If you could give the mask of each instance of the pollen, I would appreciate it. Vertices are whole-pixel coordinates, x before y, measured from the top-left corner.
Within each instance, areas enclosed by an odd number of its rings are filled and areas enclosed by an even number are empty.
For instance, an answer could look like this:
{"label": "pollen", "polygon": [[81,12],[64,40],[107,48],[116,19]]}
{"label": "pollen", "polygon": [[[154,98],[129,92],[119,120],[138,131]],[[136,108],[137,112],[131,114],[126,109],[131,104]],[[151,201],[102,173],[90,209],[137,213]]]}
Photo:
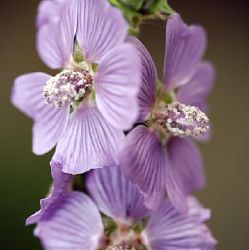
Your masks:
{"label": "pollen", "polygon": [[168,133],[174,136],[181,136],[179,137],[187,136],[191,136],[195,137],[200,136],[206,133],[209,129],[209,120],[205,113],[201,111],[198,107],[187,105],[178,102],[174,102],[170,104],[167,104],[163,112],[160,113],[156,118],[156,123],[162,127]]}
{"label": "pollen", "polygon": [[46,103],[51,105],[56,108],[64,107],[66,104],[72,105],[80,101],[90,92],[93,87],[93,76],[89,71],[83,70],[79,72],[71,70],[64,70],[55,76],[50,78],[45,84],[43,92],[43,96],[46,101]]}
{"label": "pollen", "polygon": [[135,248],[129,245],[124,242],[121,243],[117,245],[108,247],[107,250],[135,250]]}

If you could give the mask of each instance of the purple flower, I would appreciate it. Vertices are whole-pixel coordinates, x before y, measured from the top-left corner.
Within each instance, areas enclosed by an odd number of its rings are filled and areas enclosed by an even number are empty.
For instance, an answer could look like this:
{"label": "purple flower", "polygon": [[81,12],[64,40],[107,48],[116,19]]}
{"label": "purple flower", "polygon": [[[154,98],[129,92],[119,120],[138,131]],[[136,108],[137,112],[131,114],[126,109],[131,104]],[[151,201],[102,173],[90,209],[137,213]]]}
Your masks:
{"label": "purple flower", "polygon": [[[72,191],[62,193],[53,202],[53,206],[45,209],[42,207],[40,212],[44,215],[36,219],[37,225],[34,232],[36,236],[40,238],[45,249],[70,249],[79,250],[86,249],[91,250],[104,249],[108,250],[121,249],[149,249],[153,250],[174,249],[194,249],[205,250],[214,248],[216,241],[212,236],[204,222],[210,218],[210,211],[202,207],[195,198],[191,197],[187,198],[188,212],[185,214],[181,214],[167,201],[161,204],[158,211],[150,212],[144,205],[143,196],[138,190],[136,186],[131,183],[129,179],[125,177],[117,167],[106,167],[102,169],[94,170],[87,174],[86,185],[90,196],[80,192]],[[53,193],[60,193],[56,189],[61,190],[65,189],[62,181],[60,185],[54,184]],[[59,169],[56,173],[60,176]]]}
{"label": "purple flower", "polygon": [[188,26],[184,24],[179,15],[175,14],[167,20],[166,35],[166,46],[163,84],[156,86],[157,76],[155,65],[149,53],[139,40],[130,37],[130,42],[136,46],[140,54],[142,62],[142,85],[139,98],[140,113],[137,126],[127,135],[126,140],[121,151],[120,162],[121,167],[133,183],[137,184],[144,195],[146,206],[151,209],[157,209],[163,201],[166,193],[174,206],[180,211],[184,212],[187,208],[187,195],[191,192],[201,188],[205,185],[202,157],[198,149],[189,137],[194,137],[199,140],[206,139],[209,126],[209,121],[204,112],[207,108],[207,97],[213,84],[214,70],[211,64],[201,61],[205,48],[206,40],[204,30],[198,26]]}
{"label": "purple flower", "polygon": [[135,47],[125,41],[127,35],[128,25],[119,10],[113,7],[106,0],[84,0],[58,1],[43,1],[40,6],[37,22],[38,29],[37,44],[39,54],[44,62],[52,69],[62,68],[62,71],[53,77],[44,73],[31,73],[18,77],[15,82],[12,94],[12,103],[23,112],[34,120],[33,133],[33,153],[41,155],[51,150],[57,144],[54,160],[61,163],[63,172],[74,174],[86,172],[90,169],[116,163],[116,154],[118,146],[123,137],[123,130],[129,129],[137,117],[138,111],[137,97],[140,81],[140,61]]}

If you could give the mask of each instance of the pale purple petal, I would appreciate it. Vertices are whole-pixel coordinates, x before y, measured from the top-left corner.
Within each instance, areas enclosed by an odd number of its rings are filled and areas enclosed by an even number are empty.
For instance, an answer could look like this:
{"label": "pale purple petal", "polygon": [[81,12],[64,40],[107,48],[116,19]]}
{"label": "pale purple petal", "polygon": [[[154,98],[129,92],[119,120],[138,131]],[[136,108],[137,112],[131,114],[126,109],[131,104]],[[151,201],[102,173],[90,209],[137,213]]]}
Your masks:
{"label": "pale purple petal", "polygon": [[210,218],[210,211],[202,207],[194,197],[189,197],[187,200],[188,209],[186,214],[179,213],[170,203],[169,201],[166,201],[157,211],[153,213],[145,230],[145,234],[148,241],[148,244],[151,250],[184,250],[182,249],[201,250],[208,249],[207,246],[213,246],[217,243],[212,236],[204,222]]}
{"label": "pale purple petal", "polygon": [[72,175],[66,174],[61,171],[61,166],[52,161],[50,164],[51,166],[51,172],[53,180],[53,184],[50,191],[48,196],[40,201],[40,207],[41,207],[39,211],[27,218],[26,223],[26,225],[28,225],[39,222],[41,220],[46,218],[47,220],[51,215],[51,214],[63,195],[67,192],[71,190],[71,184],[73,177]]}
{"label": "pale purple petal", "polygon": [[43,92],[43,88],[46,82],[50,77],[50,76],[44,73],[38,72],[34,73],[30,73],[22,75],[16,78],[12,89],[11,100],[12,104],[18,109],[31,118],[35,119],[35,115],[37,114],[37,108],[43,105],[45,106],[45,102],[42,97]]}
{"label": "pale purple petal", "polygon": [[196,145],[188,138],[183,138],[173,137],[169,142],[167,146],[167,158],[166,181],[166,187],[169,199],[172,203],[179,211],[183,212],[187,210],[186,203],[186,195],[192,192],[200,189],[205,186],[205,176],[203,168],[203,163],[201,155]]}
{"label": "pale purple petal", "polygon": [[103,0],[83,0],[77,2],[79,3],[78,10],[78,22],[77,39],[80,46],[84,54],[84,58],[88,61],[98,63],[102,57],[112,49],[117,46],[121,45],[126,38],[129,25],[125,20],[120,10],[110,5],[109,1]]}
{"label": "pale purple petal", "polygon": [[42,73],[32,73],[30,74],[22,75],[16,79],[12,92],[11,100],[14,106],[15,106],[34,120],[33,133],[33,153],[40,155],[46,153],[54,147],[58,141],[65,129],[67,125],[69,116],[69,107],[65,107],[60,109],[53,108],[52,106],[46,104],[43,98],[43,88],[46,82],[50,76],[46,74]]}
{"label": "pale purple petal", "polygon": [[103,227],[100,214],[96,206],[90,198],[86,195],[82,193],[78,192],[71,192],[63,196],[60,204],[54,212],[53,216],[47,220],[43,220],[39,223],[34,232],[36,236],[40,238],[45,249],[48,250],[96,250],[100,239],[103,234]]}
{"label": "pale purple petal", "polygon": [[137,96],[140,86],[140,62],[137,51],[133,45],[127,43],[113,49],[102,58],[95,78],[96,94],[96,100],[97,106],[104,117],[109,122],[114,126],[121,129],[126,130],[130,129],[133,124],[136,120],[138,115],[138,100]]}
{"label": "pale purple petal", "polygon": [[44,25],[49,24],[52,20],[52,23],[55,19],[58,20],[60,15],[60,12],[66,0],[42,0],[39,4],[38,8],[37,21],[36,19],[37,28],[41,28]]}
{"label": "pale purple petal", "polygon": [[142,43],[137,38],[129,36],[128,41],[132,43],[137,49],[139,53],[141,60],[141,85],[140,90],[138,95],[139,103],[139,116],[138,120],[141,121],[145,120],[148,116],[153,108],[155,102],[156,92],[156,84],[157,76],[156,67],[154,62],[148,51]]}
{"label": "pale purple petal", "polygon": [[157,209],[164,197],[165,190],[166,151],[162,146],[157,136],[154,132],[143,126],[138,126],[129,133],[126,138],[123,149],[121,151],[120,162],[121,166],[124,171],[134,184],[137,184],[143,193],[145,197],[145,202],[146,206],[150,209]]}
{"label": "pale purple petal", "polygon": [[144,205],[144,200],[143,195],[139,192],[138,187],[131,183],[129,179],[125,176],[117,166],[109,166],[104,168],[91,171],[87,176],[86,184],[91,196],[96,203],[100,210],[105,214],[109,216],[125,223],[129,222],[133,222],[137,220],[141,219],[148,215],[148,211]]}
{"label": "pale purple petal", "polygon": [[194,74],[191,78],[185,85],[180,88],[176,96],[177,100],[183,103],[199,107],[202,111],[206,112],[208,111],[207,104],[207,99],[214,84],[215,72],[213,65],[209,63],[205,62],[199,64]]}
{"label": "pale purple petal", "polygon": [[66,106],[61,108],[55,108],[46,104],[45,103],[46,107],[42,106],[37,112],[36,119],[33,126],[33,152],[38,155],[44,154],[51,150],[58,142],[62,135],[66,129],[69,119],[70,111],[70,107]]}
{"label": "pale purple petal", "polygon": [[42,60],[52,69],[59,68],[63,67],[69,60],[73,52],[74,41],[76,33],[77,25],[77,0],[68,1],[64,4],[59,16],[56,18],[50,20],[49,24],[45,25],[38,29],[37,38],[37,46],[38,52]]}
{"label": "pale purple petal", "polygon": [[167,90],[171,90],[187,83],[194,72],[196,67],[198,64],[204,53],[206,45],[206,37],[204,29],[200,26],[195,25],[191,26],[187,26],[182,20],[178,14],[174,14],[168,18],[166,29],[166,49],[165,54],[164,77],[164,83],[167,89]]}
{"label": "pale purple petal", "polygon": [[83,173],[91,169],[101,168],[107,165],[112,165],[117,163],[116,154],[118,150],[118,145],[123,141],[123,135],[122,131],[111,126],[104,118],[96,107],[85,103],[83,106],[70,115],[70,118],[68,126],[64,134],[58,143],[55,154],[53,158],[56,162],[60,162],[62,166],[63,171],[70,174],[76,174]]}
{"label": "pale purple petal", "polygon": [[[61,50],[59,43],[60,38],[59,37],[58,24],[56,21],[47,25],[38,30],[37,37],[37,50],[40,57],[44,63],[48,66],[53,69],[60,68],[65,64],[65,59]],[[53,32],[50,31],[53,30]]]}

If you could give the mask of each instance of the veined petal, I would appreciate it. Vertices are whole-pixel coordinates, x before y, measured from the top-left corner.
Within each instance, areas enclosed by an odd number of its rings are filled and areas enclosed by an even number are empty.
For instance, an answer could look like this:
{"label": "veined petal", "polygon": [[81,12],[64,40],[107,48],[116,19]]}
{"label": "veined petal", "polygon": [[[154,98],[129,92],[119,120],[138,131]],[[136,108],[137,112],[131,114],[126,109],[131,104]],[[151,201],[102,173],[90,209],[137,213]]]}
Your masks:
{"label": "veined petal", "polygon": [[60,201],[64,194],[71,190],[70,184],[73,178],[73,176],[68,174],[63,173],[61,170],[61,166],[52,161],[51,160],[50,166],[51,164],[51,172],[53,180],[53,184],[51,188],[51,190],[48,196],[40,201],[40,207],[41,207],[39,211],[27,218],[26,223],[26,225],[28,225],[39,222],[40,220],[47,219],[53,215],[54,210]]}
{"label": "veined petal", "polygon": [[207,246],[214,246],[216,243],[215,239],[212,237],[210,231],[203,222],[210,218],[210,211],[202,207],[194,197],[188,197],[187,201],[187,205],[188,209],[186,214],[182,214],[177,211],[168,201],[161,205],[159,209],[152,214],[145,230],[145,233],[150,249],[155,250],[175,250],[190,249],[199,250],[208,249]]}
{"label": "veined petal", "polygon": [[46,104],[45,103],[46,107],[42,106],[38,111],[35,122],[33,126],[33,152],[38,155],[44,154],[51,150],[58,142],[66,128],[69,120],[70,110],[70,106],[65,106],[61,108],[55,108]]}
{"label": "veined petal", "polygon": [[68,61],[73,52],[74,41],[76,33],[77,25],[77,0],[72,0],[70,1],[66,1],[61,8],[60,15],[56,18],[50,19],[50,22],[46,25],[42,26],[38,31],[37,36],[37,46],[38,52],[42,60],[50,67],[54,69],[63,67]]}
{"label": "veined petal", "polygon": [[91,196],[96,203],[100,210],[105,214],[109,216],[125,223],[132,222],[143,218],[148,215],[148,211],[144,205],[144,200],[143,195],[139,192],[138,187],[131,183],[129,179],[125,176],[117,166],[109,166],[104,168],[91,171],[87,176],[86,184]]}
{"label": "veined petal", "polygon": [[54,160],[61,163],[63,172],[71,174],[77,174],[86,172],[91,169],[101,168],[107,165],[112,165],[117,163],[116,154],[118,150],[118,145],[122,142],[123,136],[122,131],[111,126],[104,118],[96,107],[85,103],[83,106],[70,115],[70,118],[68,126],[64,134],[58,143],[55,154],[53,157]]}
{"label": "veined petal", "polygon": [[178,14],[173,14],[175,15],[170,16],[167,22],[166,31],[166,48],[165,53],[164,76],[164,83],[167,90],[171,90],[187,83],[193,74],[198,64],[204,53],[206,45],[206,37],[204,29],[200,26],[195,25],[189,26],[186,25]]}
{"label": "veined petal", "polygon": [[37,110],[39,106],[41,106],[43,103],[45,107],[45,103],[42,97],[43,89],[44,86],[46,82],[50,77],[50,76],[44,73],[38,72],[34,73],[30,73],[22,75],[16,78],[12,89],[11,100],[12,104],[18,109],[31,118],[35,119],[35,115],[37,114]]}
{"label": "veined petal", "polygon": [[34,120],[33,133],[33,152],[38,155],[46,153],[54,147],[58,141],[60,137],[64,131],[67,125],[69,114],[69,107],[65,107],[61,109],[57,109],[50,106],[46,104],[43,98],[43,88],[46,82],[50,76],[44,73],[31,73],[18,77],[15,81],[14,86],[12,92],[11,100],[14,106],[15,106]]}
{"label": "veined petal", "polygon": [[38,8],[38,12],[36,21],[37,25],[37,28],[41,28],[44,25],[49,24],[52,20],[52,23],[55,19],[58,20],[60,15],[60,12],[66,0],[52,0],[54,1],[48,0],[42,0],[39,4]]}
{"label": "veined petal", "polygon": [[173,137],[169,142],[167,146],[167,158],[166,181],[166,187],[169,198],[172,203],[179,211],[183,212],[187,210],[186,203],[186,195],[192,192],[200,189],[205,186],[205,176],[203,167],[203,163],[201,155],[198,149],[191,139],[187,138],[183,138]]}
{"label": "veined petal", "polygon": [[34,232],[36,236],[40,238],[45,249],[50,250],[60,250],[64,249],[71,250],[80,250],[84,249],[89,250],[94,250],[97,248],[100,238],[103,234],[103,227],[100,214],[96,206],[90,198],[86,195],[82,193],[78,192],[71,192],[63,196],[59,206],[55,210],[53,216],[47,220],[43,220],[39,223]]}
{"label": "veined petal", "polygon": [[95,78],[96,92],[96,100],[97,106],[104,117],[109,122],[114,126],[121,129],[126,130],[130,129],[133,124],[136,120],[138,115],[138,100],[137,96],[140,85],[140,62],[137,51],[133,45],[127,43],[113,49],[107,54],[103,58],[100,64]]}
{"label": "veined petal", "polygon": [[214,84],[215,72],[214,68],[212,64],[205,62],[201,62],[198,66],[194,74],[189,81],[185,85],[180,88],[176,96],[177,100],[183,103],[199,107],[202,111],[206,112],[208,111],[207,104],[207,99],[210,92]]}
{"label": "veined petal", "polygon": [[165,190],[166,153],[159,140],[154,132],[143,126],[138,126],[130,132],[127,136],[122,151],[121,149],[120,163],[121,167],[134,184],[137,184],[143,193],[145,197],[145,205],[150,209],[157,209],[164,197]]}
{"label": "veined petal", "polygon": [[80,46],[84,54],[84,58],[88,61],[98,63],[103,56],[107,53],[113,48],[122,44],[126,37],[129,26],[125,20],[120,10],[110,5],[109,1],[103,0],[83,0],[78,2],[78,20],[77,39]]}
{"label": "veined petal", "polygon": [[138,95],[139,103],[139,116],[138,121],[142,121],[146,119],[150,113],[153,107],[155,102],[156,88],[157,73],[155,64],[150,54],[143,44],[137,38],[129,36],[128,41],[132,43],[137,49],[139,53],[141,60],[141,79],[142,77],[140,90]]}

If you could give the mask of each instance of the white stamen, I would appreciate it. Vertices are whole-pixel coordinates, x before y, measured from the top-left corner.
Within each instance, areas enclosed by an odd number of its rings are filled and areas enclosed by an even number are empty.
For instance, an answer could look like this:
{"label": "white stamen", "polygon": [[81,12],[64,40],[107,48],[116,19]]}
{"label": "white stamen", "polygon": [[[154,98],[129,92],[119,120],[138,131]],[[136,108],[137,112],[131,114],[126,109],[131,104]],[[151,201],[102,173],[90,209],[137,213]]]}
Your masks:
{"label": "white stamen", "polygon": [[44,87],[43,95],[47,103],[52,105],[52,106],[57,108],[62,107],[67,104],[73,105],[75,101],[77,101],[84,97],[87,91],[91,90],[93,85],[93,79],[92,75],[87,71],[78,72],[71,70],[65,70],[49,79]]}
{"label": "white stamen", "polygon": [[165,111],[161,112],[156,119],[156,123],[165,129],[167,133],[171,134],[175,136],[199,136],[204,134],[209,128],[209,120],[205,113],[201,111],[198,107],[187,105],[177,102],[175,102],[167,105],[166,104]]}

